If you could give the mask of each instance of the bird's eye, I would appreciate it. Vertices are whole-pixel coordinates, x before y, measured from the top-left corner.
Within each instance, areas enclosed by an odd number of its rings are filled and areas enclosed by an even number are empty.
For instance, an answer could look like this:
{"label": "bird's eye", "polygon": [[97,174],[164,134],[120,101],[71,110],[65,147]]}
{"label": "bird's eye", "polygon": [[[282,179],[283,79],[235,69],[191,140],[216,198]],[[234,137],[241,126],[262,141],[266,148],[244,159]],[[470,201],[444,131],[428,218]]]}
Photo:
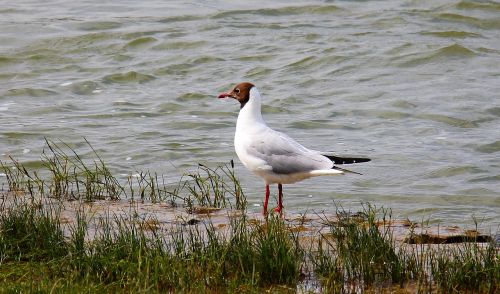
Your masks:
{"label": "bird's eye", "polygon": [[238,88],[236,88],[235,91],[238,95],[240,93],[240,89]]}

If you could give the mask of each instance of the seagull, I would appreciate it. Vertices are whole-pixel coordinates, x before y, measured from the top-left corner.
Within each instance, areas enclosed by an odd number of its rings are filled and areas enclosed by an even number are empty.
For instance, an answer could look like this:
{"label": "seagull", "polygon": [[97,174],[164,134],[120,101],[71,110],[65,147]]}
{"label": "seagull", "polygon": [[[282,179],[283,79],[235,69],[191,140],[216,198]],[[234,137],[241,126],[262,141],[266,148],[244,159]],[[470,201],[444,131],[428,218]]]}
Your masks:
{"label": "seagull", "polygon": [[256,86],[248,82],[238,83],[230,92],[222,93],[217,98],[233,98],[240,102],[240,111],[237,119],[234,143],[236,153],[243,165],[256,175],[264,179],[266,192],[263,211],[264,216],[267,216],[267,210],[271,184],[278,184],[278,205],[274,211],[282,215],[283,206],[282,202],[283,194],[283,184],[290,184],[313,177],[327,175],[341,175],[345,173],[358,173],[341,168],[334,165],[357,163],[370,161],[369,158],[339,157],[306,148],[284,133],[276,131],[267,126],[261,114],[261,102],[262,98]]}

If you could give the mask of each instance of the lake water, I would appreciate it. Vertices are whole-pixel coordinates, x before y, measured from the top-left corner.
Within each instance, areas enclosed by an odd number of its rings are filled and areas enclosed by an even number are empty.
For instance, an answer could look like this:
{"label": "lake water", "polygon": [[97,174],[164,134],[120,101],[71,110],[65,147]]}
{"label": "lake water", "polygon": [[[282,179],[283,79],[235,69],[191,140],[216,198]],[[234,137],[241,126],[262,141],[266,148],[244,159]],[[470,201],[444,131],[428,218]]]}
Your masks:
{"label": "lake water", "polygon": [[15,1],[1,4],[0,11],[0,158],[3,162],[10,155],[32,166],[37,166],[46,138],[64,141],[83,153],[88,152],[83,137],[87,139],[117,175],[123,175],[148,170],[164,174],[168,182],[177,182],[181,175],[201,162],[213,166],[233,159],[252,209],[258,210],[264,194],[263,182],[245,170],[236,157],[232,142],[239,105],[234,101],[216,100],[217,94],[242,81],[250,81],[257,85],[264,98],[264,116],[270,126],[287,133],[310,148],[351,155],[370,156],[373,162],[350,167],[364,176],[323,177],[285,186],[285,208],[294,212],[327,209],[337,203],[356,210],[363,201],[392,208],[395,216],[419,221],[428,218],[446,224],[470,225],[474,216],[484,226],[494,231],[500,227],[500,3],[491,1],[304,1],[264,1],[250,3],[246,1]]}

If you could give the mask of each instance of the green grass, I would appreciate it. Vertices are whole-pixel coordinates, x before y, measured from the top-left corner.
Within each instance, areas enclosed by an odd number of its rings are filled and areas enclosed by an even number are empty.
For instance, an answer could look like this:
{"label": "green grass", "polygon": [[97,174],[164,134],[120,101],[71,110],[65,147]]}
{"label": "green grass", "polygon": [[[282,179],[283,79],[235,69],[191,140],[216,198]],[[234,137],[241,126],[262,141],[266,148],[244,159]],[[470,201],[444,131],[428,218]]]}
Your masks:
{"label": "green grass", "polygon": [[500,276],[500,271],[498,247],[490,243],[486,248],[482,248],[478,243],[472,242],[467,242],[461,246],[441,249],[433,252],[430,261],[431,272],[436,284],[438,288],[447,293],[460,292],[474,292],[495,293],[499,290]]}
{"label": "green grass", "polygon": [[234,163],[220,165],[214,168],[199,164],[197,171],[189,172],[180,179],[178,183],[167,185],[163,177],[149,172],[141,172],[135,175],[130,175],[125,181],[121,181],[114,177],[109,169],[86,139],[87,152],[91,154],[91,158],[84,158],[68,145],[62,142],[57,144],[52,141],[46,140],[46,148],[42,151],[41,161],[42,169],[34,170],[29,170],[19,161],[11,157],[9,163],[0,161],[0,169],[6,176],[6,183],[9,191],[23,192],[28,194],[33,198],[38,197],[48,197],[53,199],[94,201],[106,199],[115,200],[122,198],[140,201],[167,202],[173,206],[182,205],[191,211],[194,206],[207,206],[219,208],[233,208],[241,210],[246,209],[246,198],[234,172]]}
{"label": "green grass", "polygon": [[[378,225],[377,210],[368,205],[363,214],[351,215],[342,211],[337,212],[338,221],[330,226],[329,234],[320,239],[318,246],[320,250],[318,256],[313,256],[316,266],[316,273],[325,279],[332,289],[341,289],[346,281],[350,281],[355,284],[360,282],[367,287],[378,283],[396,283],[402,285],[407,279],[407,269],[395,246],[390,228],[384,225],[380,229]],[[383,224],[386,220],[387,211],[383,210]]]}
{"label": "green grass", "polygon": [[[500,276],[499,248],[493,242],[487,243],[470,242],[451,245],[404,244],[396,242],[390,225],[391,211],[366,204],[363,211],[353,214],[338,207],[336,219],[324,219],[328,232],[303,232],[300,227],[272,214],[263,222],[250,221],[246,213],[246,200],[231,164],[212,168],[200,165],[197,170],[181,178],[177,184],[167,185],[161,176],[145,172],[122,183],[116,179],[89,145],[97,160],[83,158],[66,145],[47,142],[47,150],[42,154],[43,169],[29,170],[16,160],[1,163],[1,171],[5,173],[9,195],[0,200],[0,292],[104,292],[249,293],[295,293],[307,279],[318,282],[318,290],[327,293],[381,292],[395,291],[453,293],[495,293],[499,292]],[[118,198],[167,203],[191,211],[195,205],[237,209],[243,212],[231,218],[227,230],[218,230],[210,220],[194,225],[177,224],[167,228],[150,226],[157,221],[153,216],[143,220],[133,209],[125,216],[107,214],[97,217],[83,204],[101,199],[113,200]],[[80,204],[75,223],[68,228],[61,219],[61,206],[73,200]]]}
{"label": "green grass", "polygon": [[55,256],[67,255],[67,249],[64,236],[57,218],[51,210],[38,208],[36,204],[32,204],[23,202],[13,207],[6,212],[0,214],[0,259],[5,262],[18,262],[35,260],[38,261],[49,261]]}
{"label": "green grass", "polygon": [[318,251],[310,253],[314,270],[324,287],[330,292],[350,292],[346,285],[354,286],[354,289],[381,289],[397,286],[403,290],[407,285],[412,285],[414,291],[426,293],[434,292],[451,293],[471,292],[476,293],[496,293],[500,286],[500,252],[492,240],[488,243],[468,242],[445,246],[434,246],[422,244],[417,245],[399,244],[393,239],[393,233],[390,225],[392,221],[390,211],[383,208],[378,209],[367,203],[362,212],[354,215],[341,210],[337,210],[337,221],[329,223],[330,232],[320,238],[317,245]]}
{"label": "green grass", "polygon": [[92,289],[96,291],[159,292],[176,291],[193,293],[234,291],[244,288],[251,292],[277,285],[294,285],[298,283],[303,255],[298,245],[297,235],[290,233],[282,220],[271,216],[265,224],[246,225],[245,219],[236,219],[232,222],[229,235],[221,235],[211,224],[185,227],[180,225],[167,231],[157,232],[148,230],[145,222],[131,222],[114,216],[100,221],[101,229],[92,242],[85,240],[92,220],[85,219],[83,210],[78,214],[76,226],[72,227],[70,236],[65,238],[57,217],[53,214],[47,214],[44,207],[24,205],[1,213],[0,246],[0,279],[2,290],[15,291],[40,291],[73,289]]}

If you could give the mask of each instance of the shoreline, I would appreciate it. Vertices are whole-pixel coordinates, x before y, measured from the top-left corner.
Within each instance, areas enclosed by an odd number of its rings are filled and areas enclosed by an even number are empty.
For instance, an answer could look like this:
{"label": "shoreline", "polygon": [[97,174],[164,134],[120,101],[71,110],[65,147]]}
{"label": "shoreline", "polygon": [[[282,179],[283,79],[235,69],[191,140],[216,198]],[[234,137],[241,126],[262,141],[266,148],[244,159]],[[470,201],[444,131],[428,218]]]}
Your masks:
{"label": "shoreline", "polygon": [[0,161],[1,171],[6,175],[8,191],[0,191],[0,280],[4,291],[24,291],[147,292],[231,292],[258,293],[264,291],[283,293],[345,293],[394,291],[431,293],[435,292],[470,291],[480,293],[495,293],[500,285],[500,249],[497,236],[489,236],[478,231],[477,227],[467,230],[450,226],[434,226],[425,221],[418,223],[392,219],[391,210],[365,203],[360,211],[347,211],[340,207],[331,212],[317,212],[305,214],[285,213],[284,219],[272,214],[265,218],[259,213],[248,212],[248,203],[231,163],[213,168],[200,164],[197,170],[183,176],[176,185],[165,185],[161,176],[144,171],[122,183],[116,179],[96,153],[94,161],[83,159],[66,145],[59,146],[47,140],[48,151],[42,155],[43,170],[29,170],[13,158],[9,166]]}
{"label": "shoreline", "polygon": [[[116,284],[100,278],[102,269],[93,267],[110,258],[105,255],[93,256],[95,250],[105,245],[101,250],[121,250],[130,246],[125,257],[121,254],[111,257],[113,267],[126,263],[126,272],[140,270],[140,265],[127,259],[145,254],[143,262],[154,262],[159,256],[173,258],[183,276],[193,269],[203,272],[197,274],[196,280],[207,274],[205,266],[213,267],[219,259],[212,260],[210,250],[234,252],[229,254],[241,255],[240,247],[233,248],[231,244],[243,238],[250,256],[266,254],[271,270],[284,260],[289,262],[286,275],[268,279],[265,265],[257,282],[221,275],[216,285],[198,284],[203,280],[190,281],[195,285],[175,284],[178,277],[168,282],[168,292],[234,291],[240,287],[249,288],[251,292],[270,291],[279,293],[368,292],[386,291],[407,293],[444,291],[457,288],[482,293],[493,293],[500,279],[500,247],[490,235],[481,234],[475,230],[465,230],[455,227],[436,227],[412,223],[407,220],[392,220],[389,210],[366,205],[366,209],[355,213],[337,210],[336,214],[288,214],[283,218],[272,214],[266,219],[262,215],[234,209],[194,206],[187,211],[185,207],[174,207],[169,204],[144,201],[116,200],[70,201],[51,198],[33,198],[24,193],[0,192],[1,205],[0,222],[0,263],[4,268],[0,273],[0,281],[10,290],[22,284],[21,289],[39,290],[48,289],[70,290],[75,284],[82,289],[95,287],[95,291],[124,291],[130,287],[138,291],[134,284],[139,281],[148,285],[148,289],[160,292],[167,290],[154,281],[162,277],[127,277],[135,283]],[[11,244],[40,233],[35,230],[24,236],[7,228],[13,225],[23,227],[52,226],[52,234],[60,235],[59,248],[66,253],[61,256],[50,256],[50,262],[71,268],[70,274],[45,267],[38,243],[52,236],[35,236],[36,243],[21,250],[9,248]],[[468,276],[471,272],[453,272],[453,268],[446,268],[455,262],[462,263],[475,255],[473,272],[481,272],[485,265],[492,275],[486,284],[473,284]],[[43,276],[33,276],[46,283],[28,287],[26,276],[17,276],[15,272],[27,266],[33,272],[42,268]],[[89,260],[91,271],[82,277],[75,254],[81,254]],[[185,258],[207,260],[208,265],[184,264]],[[368,256],[360,259],[351,255],[350,250]],[[159,250],[159,255],[148,256],[145,250]],[[245,267],[255,267],[256,260],[249,260]],[[282,246],[284,256],[273,251]],[[73,252],[76,243],[84,251]],[[159,270],[160,263],[152,266],[149,270]],[[125,270],[118,266],[114,275]],[[440,273],[451,282],[443,281]],[[89,284],[88,278],[98,280]],[[51,252],[54,248],[41,249]],[[454,282],[455,275],[460,278]]]}

